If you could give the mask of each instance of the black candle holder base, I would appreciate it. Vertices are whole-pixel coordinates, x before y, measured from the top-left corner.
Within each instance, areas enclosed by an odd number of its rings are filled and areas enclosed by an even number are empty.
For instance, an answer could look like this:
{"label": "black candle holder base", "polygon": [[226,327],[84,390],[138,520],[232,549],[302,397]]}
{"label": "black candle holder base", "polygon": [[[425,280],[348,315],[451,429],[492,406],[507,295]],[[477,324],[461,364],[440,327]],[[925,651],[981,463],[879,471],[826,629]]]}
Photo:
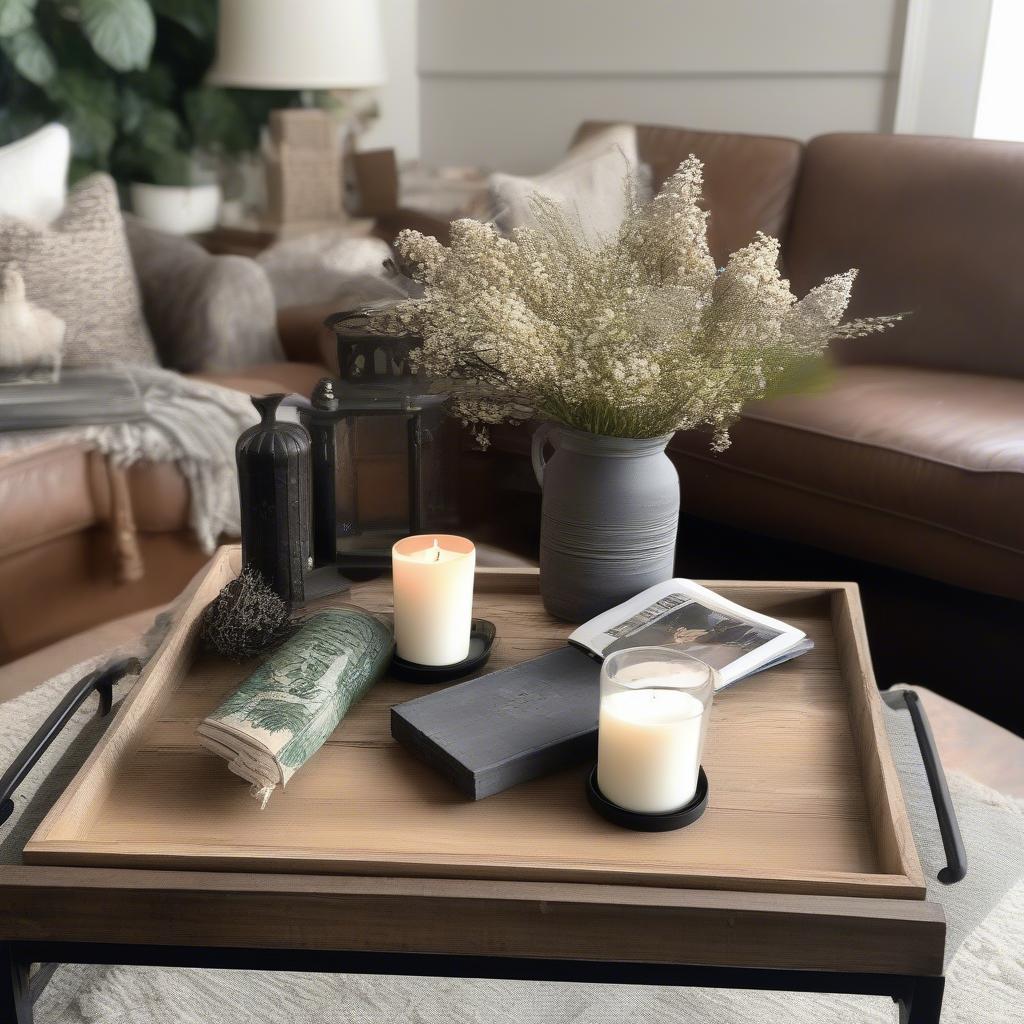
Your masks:
{"label": "black candle holder base", "polygon": [[482,619],[472,619],[469,652],[466,658],[456,663],[444,666],[433,666],[423,665],[401,659],[396,652],[391,663],[391,674],[401,680],[426,684],[444,682],[467,675],[486,663],[492,651],[497,628],[490,621]]}
{"label": "black candle holder base", "polygon": [[675,811],[659,814],[652,814],[630,811],[608,800],[599,789],[597,782],[597,769],[596,764],[587,777],[586,789],[589,805],[607,820],[619,826],[637,831],[658,832],[677,830],[696,822],[704,813],[708,805],[709,787],[707,777],[702,765],[699,770],[696,793],[690,803]]}

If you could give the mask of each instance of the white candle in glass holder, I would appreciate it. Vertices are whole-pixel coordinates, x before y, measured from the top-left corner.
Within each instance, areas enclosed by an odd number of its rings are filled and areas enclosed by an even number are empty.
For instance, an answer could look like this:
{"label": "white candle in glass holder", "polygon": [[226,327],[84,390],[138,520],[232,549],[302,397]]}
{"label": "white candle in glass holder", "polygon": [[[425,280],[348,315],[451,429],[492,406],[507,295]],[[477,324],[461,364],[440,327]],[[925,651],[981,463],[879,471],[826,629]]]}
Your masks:
{"label": "white candle in glass holder", "polygon": [[604,797],[622,808],[639,813],[658,814],[674,812],[692,801],[696,791],[704,738],[714,686],[714,670],[687,655],[668,648],[637,648],[613,653],[602,667],[602,687],[599,722],[597,783]]}
{"label": "white candle in glass holder", "polygon": [[475,547],[468,539],[449,535],[424,535],[405,538],[394,545],[392,551],[396,651],[403,660],[422,665],[441,666],[457,663],[469,655],[475,563]]}

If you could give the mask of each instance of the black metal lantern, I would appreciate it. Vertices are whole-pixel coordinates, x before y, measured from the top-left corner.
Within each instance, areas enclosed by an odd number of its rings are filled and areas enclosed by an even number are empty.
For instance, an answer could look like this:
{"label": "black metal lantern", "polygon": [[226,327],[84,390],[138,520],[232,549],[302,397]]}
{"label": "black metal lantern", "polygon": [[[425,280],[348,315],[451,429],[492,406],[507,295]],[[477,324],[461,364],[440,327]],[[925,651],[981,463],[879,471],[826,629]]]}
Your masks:
{"label": "black metal lantern", "polygon": [[337,333],[340,379],[322,378],[311,395],[311,407],[299,413],[311,437],[312,481],[312,557],[317,569],[333,566],[342,573],[351,570],[382,570],[390,567],[391,545],[404,536],[428,531],[449,532],[457,519],[453,475],[443,473],[444,463],[457,457],[458,438],[455,425],[445,420],[443,406],[449,395],[427,379],[413,373],[407,357],[417,340],[374,335],[361,327],[358,314],[341,314],[326,321]]}

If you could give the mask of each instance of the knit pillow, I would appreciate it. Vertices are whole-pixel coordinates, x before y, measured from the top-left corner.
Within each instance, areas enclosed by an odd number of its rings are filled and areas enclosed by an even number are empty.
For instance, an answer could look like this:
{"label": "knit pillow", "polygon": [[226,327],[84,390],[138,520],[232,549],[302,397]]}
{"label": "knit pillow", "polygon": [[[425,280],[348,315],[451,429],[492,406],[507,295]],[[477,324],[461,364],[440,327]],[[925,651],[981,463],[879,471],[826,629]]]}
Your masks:
{"label": "knit pillow", "polygon": [[109,176],[97,173],[83,180],[70,191],[64,211],[50,226],[0,215],[0,264],[17,263],[25,283],[28,300],[64,320],[67,326],[64,354],[64,364],[83,366],[107,365],[116,363],[157,364],[154,347],[144,318],[138,286],[128,248],[115,184]]}

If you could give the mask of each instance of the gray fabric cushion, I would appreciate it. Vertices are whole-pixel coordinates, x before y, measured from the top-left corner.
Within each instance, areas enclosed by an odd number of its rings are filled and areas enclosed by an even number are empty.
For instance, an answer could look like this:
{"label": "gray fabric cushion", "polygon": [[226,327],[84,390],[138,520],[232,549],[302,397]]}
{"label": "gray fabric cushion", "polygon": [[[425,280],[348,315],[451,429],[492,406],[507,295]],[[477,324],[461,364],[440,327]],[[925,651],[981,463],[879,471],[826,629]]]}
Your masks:
{"label": "gray fabric cushion", "polygon": [[213,256],[192,240],[157,230],[129,214],[125,218],[127,234],[144,301],[146,316],[163,366],[183,372],[230,370],[252,364],[283,360],[283,354],[277,332],[274,296],[268,277],[256,261],[235,255]]}
{"label": "gray fabric cushion", "polygon": [[93,366],[117,363],[156,364],[156,353],[147,327],[126,238],[115,185],[109,176],[95,173],[72,188],[63,212],[52,224],[43,225],[0,215],[0,266],[14,261],[21,270],[29,300],[65,321],[64,362],[70,365]]}

